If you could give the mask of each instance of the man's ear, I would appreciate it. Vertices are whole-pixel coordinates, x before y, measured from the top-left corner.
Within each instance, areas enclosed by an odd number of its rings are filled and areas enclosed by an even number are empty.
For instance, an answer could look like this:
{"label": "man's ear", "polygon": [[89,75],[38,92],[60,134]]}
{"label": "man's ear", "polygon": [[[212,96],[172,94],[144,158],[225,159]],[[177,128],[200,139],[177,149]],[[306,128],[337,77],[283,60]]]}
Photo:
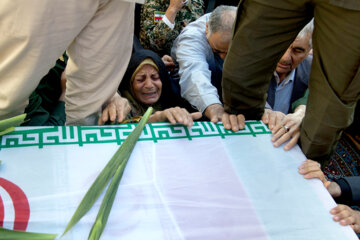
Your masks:
{"label": "man's ear", "polygon": [[208,20],[206,23],[206,34],[207,36],[209,31],[208,28]]}

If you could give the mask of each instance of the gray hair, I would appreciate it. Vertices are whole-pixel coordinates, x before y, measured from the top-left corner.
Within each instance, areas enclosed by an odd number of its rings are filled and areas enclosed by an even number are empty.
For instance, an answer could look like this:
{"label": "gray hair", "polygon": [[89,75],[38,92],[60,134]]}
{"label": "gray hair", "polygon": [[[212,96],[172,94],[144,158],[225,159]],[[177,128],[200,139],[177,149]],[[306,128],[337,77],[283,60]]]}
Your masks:
{"label": "gray hair", "polygon": [[310,48],[312,48],[312,36],[314,28],[314,19],[312,19],[299,33],[297,37],[298,38],[304,38],[308,36],[309,35],[310,35],[309,44]]}
{"label": "gray hair", "polygon": [[216,32],[221,31],[228,31],[230,32],[234,23],[236,16],[237,7],[223,5],[219,5],[211,14],[208,23],[208,29],[209,35]]}

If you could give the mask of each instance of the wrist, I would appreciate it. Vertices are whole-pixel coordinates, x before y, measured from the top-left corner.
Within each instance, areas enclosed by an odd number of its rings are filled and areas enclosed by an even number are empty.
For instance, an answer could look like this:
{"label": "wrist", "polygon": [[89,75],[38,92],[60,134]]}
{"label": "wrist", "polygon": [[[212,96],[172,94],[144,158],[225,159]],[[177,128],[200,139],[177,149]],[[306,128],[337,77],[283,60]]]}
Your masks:
{"label": "wrist", "polygon": [[166,10],[165,14],[166,18],[173,24],[174,24],[176,16],[180,9],[179,9],[175,7],[170,7]]}
{"label": "wrist", "polygon": [[295,109],[294,114],[299,115],[305,115],[306,107],[306,105],[300,105]]}

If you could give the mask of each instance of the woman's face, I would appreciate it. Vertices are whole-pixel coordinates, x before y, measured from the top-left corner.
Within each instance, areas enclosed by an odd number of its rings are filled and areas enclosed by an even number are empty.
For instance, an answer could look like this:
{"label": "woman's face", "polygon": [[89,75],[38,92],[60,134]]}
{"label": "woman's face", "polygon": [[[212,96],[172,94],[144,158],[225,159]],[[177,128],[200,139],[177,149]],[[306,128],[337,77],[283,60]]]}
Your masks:
{"label": "woman's face", "polygon": [[162,83],[158,71],[152,66],[147,64],[142,66],[135,76],[132,85],[133,91],[136,99],[142,103],[147,105],[151,105],[156,103],[159,99],[161,94],[162,87]]}

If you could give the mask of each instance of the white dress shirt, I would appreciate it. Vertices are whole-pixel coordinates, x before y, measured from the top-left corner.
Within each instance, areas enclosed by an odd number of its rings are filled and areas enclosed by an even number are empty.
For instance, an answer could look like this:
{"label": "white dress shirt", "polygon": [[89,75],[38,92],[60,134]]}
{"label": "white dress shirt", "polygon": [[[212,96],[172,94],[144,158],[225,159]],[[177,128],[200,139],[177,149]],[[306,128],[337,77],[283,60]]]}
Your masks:
{"label": "white dress shirt", "polygon": [[211,14],[206,14],[194,22],[190,23],[181,33],[176,39],[171,50],[171,54],[173,58],[179,65],[180,84],[181,90],[181,96],[187,100],[200,111],[203,112],[209,105],[216,104],[222,104],[219,97],[216,87],[211,84],[211,72],[209,69],[209,62],[214,60],[214,54],[211,47],[208,42],[205,31],[206,29],[206,24]]}

